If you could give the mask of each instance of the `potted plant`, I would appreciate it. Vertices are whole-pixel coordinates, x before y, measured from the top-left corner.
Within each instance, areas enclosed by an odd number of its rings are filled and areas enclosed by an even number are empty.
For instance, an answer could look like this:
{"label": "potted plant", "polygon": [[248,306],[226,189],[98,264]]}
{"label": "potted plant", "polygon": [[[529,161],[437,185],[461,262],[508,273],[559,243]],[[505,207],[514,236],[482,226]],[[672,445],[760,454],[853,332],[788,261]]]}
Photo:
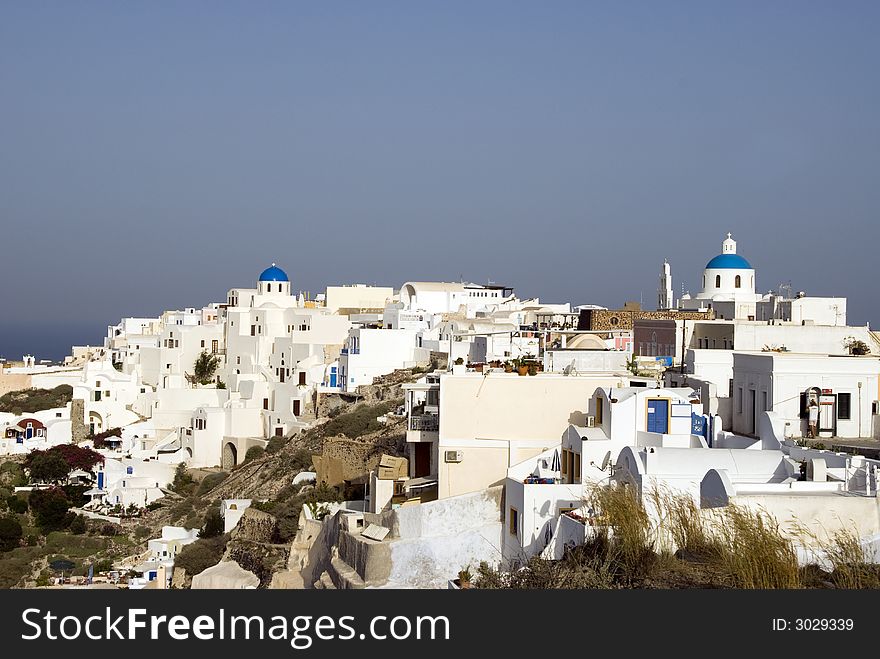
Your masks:
{"label": "potted plant", "polygon": [[460,589],[467,589],[471,587],[471,574],[469,566],[467,566],[458,572],[458,580]]}
{"label": "potted plant", "polygon": [[538,365],[534,362],[529,364],[527,368],[528,370],[528,375],[533,376],[535,376],[538,372]]}
{"label": "potted plant", "polygon": [[464,359],[461,357],[459,357],[455,359],[454,364],[456,365],[460,365],[464,364]]}
{"label": "potted plant", "polygon": [[504,371],[507,373],[511,373],[514,369],[514,367],[511,361],[505,361],[503,365]]}

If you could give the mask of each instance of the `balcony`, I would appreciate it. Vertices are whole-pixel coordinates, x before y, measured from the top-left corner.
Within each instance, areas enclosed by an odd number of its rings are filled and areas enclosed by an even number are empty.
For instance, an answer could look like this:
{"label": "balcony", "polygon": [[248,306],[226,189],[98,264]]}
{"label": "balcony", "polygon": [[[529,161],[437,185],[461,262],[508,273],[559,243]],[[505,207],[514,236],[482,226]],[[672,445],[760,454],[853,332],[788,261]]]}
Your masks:
{"label": "balcony", "polygon": [[439,430],[439,416],[433,415],[422,415],[418,416],[411,416],[409,420],[409,430],[416,431],[428,431],[435,432]]}

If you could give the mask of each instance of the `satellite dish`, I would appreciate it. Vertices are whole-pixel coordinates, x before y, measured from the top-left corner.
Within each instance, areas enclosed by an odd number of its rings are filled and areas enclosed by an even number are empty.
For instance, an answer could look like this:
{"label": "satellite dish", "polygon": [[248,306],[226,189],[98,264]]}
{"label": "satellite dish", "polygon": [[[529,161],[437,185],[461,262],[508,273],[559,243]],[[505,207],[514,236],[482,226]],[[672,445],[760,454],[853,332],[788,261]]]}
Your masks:
{"label": "satellite dish", "polygon": [[611,458],[611,451],[607,452],[603,459],[602,463],[601,470],[604,471],[608,468]]}

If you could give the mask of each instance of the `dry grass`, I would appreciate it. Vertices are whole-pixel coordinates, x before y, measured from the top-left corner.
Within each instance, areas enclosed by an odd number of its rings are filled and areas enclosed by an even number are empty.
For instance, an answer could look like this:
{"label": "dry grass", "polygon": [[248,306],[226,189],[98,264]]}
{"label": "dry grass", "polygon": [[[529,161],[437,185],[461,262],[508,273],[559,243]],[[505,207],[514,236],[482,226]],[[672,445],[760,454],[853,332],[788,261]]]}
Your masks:
{"label": "dry grass", "polygon": [[720,511],[721,524],[716,538],[720,554],[719,562],[735,587],[745,589],[787,589],[800,588],[802,584],[796,550],[791,540],[781,534],[775,520],[765,513],[734,505],[730,505]]}
{"label": "dry grass", "polygon": [[880,589],[880,565],[872,563],[856,532],[850,529],[840,529],[824,540],[820,540],[816,533],[807,530],[802,526],[799,531],[804,536],[809,538],[820,555],[824,556],[823,566],[813,565],[808,573],[823,586],[844,589]]}
{"label": "dry grass", "polygon": [[[841,530],[823,542],[814,537],[814,543],[825,556],[832,572],[828,573],[816,566],[800,567],[794,540],[782,532],[776,520],[764,510],[733,505],[709,511],[700,509],[689,496],[654,491],[645,495],[649,513],[633,488],[616,486],[592,489],[586,501],[595,512],[593,531],[582,545],[567,550],[562,560],[552,561],[534,557],[509,572],[499,572],[482,565],[475,581],[477,588],[645,588],[720,587],[746,589],[795,589],[808,587],[857,588],[880,588],[880,566],[870,563],[856,533]],[[801,529],[793,537],[804,536]]]}

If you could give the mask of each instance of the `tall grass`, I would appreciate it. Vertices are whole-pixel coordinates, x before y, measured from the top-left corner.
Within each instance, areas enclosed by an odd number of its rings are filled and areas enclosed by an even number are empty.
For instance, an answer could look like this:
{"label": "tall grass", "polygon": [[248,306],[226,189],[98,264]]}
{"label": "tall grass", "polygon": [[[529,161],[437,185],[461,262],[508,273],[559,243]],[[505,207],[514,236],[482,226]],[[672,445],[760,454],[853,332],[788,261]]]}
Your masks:
{"label": "tall grass", "polygon": [[828,577],[817,582],[810,577],[816,568],[800,569],[795,541],[803,538],[803,530],[787,535],[782,532],[775,518],[764,510],[733,504],[720,508],[705,510],[699,508],[690,496],[655,490],[646,493],[642,499],[632,486],[595,487],[587,496],[586,503],[594,513],[584,544],[567,550],[561,561],[551,561],[534,557],[506,574],[481,565],[475,584],[479,588],[626,588],[652,586],[670,587],[729,587],[743,589],[794,589],[818,585],[841,588],[880,588],[880,566],[870,563],[856,533],[840,530],[824,541],[815,543],[826,557],[832,571]]}
{"label": "tall grass", "polygon": [[839,588],[854,589],[880,589],[880,566],[869,561],[866,549],[855,532],[848,530],[839,530],[833,534],[830,542],[825,545],[824,550],[832,568],[831,579],[832,583]]}
{"label": "tall grass", "polygon": [[719,562],[735,587],[745,589],[787,589],[800,588],[802,583],[796,550],[791,540],[780,533],[779,526],[771,516],[763,512],[735,505],[729,505],[720,511],[720,528],[716,527],[719,556]]}

